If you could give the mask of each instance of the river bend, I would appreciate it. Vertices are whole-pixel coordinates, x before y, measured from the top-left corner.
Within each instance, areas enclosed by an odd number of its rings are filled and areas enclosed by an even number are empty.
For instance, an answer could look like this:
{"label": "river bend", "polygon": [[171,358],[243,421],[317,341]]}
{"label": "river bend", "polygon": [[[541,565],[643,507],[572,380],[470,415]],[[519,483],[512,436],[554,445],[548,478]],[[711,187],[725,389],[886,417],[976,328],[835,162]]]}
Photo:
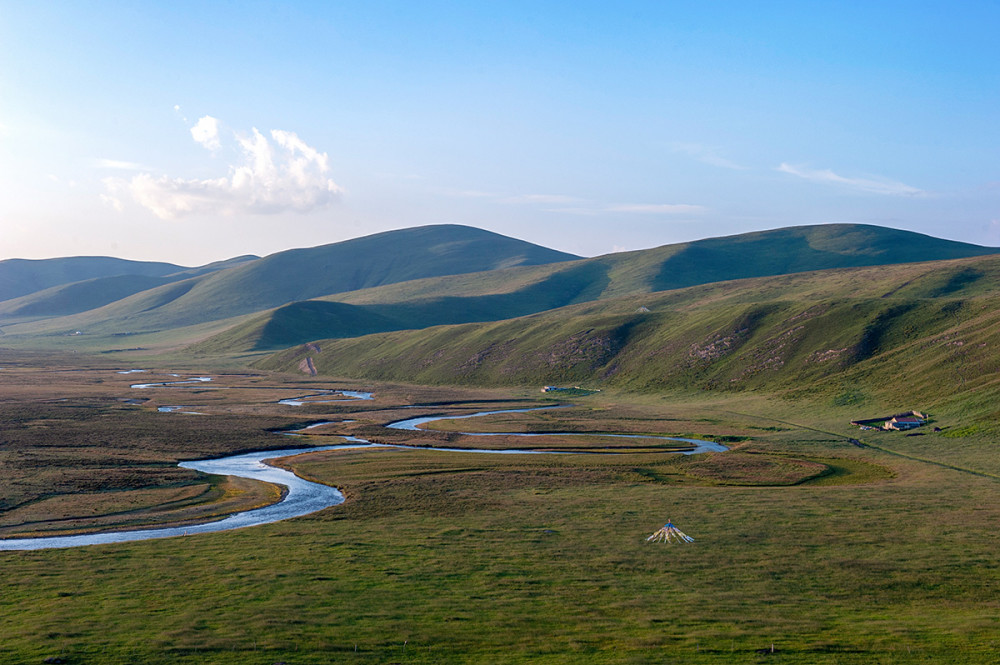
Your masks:
{"label": "river bend", "polygon": [[[281,485],[287,490],[283,499],[271,505],[230,515],[217,521],[186,526],[102,532],[77,535],[0,539],[0,551],[53,549],[137,541],[223,531],[266,524],[305,515],[343,503],[345,497],[334,487],[305,480],[288,471],[268,464],[264,461],[306,453],[342,449],[373,448],[409,448],[423,450],[488,454],[604,454],[596,453],[557,452],[531,449],[477,449],[409,446],[394,444],[376,444],[357,437],[345,436],[347,444],[262,451],[206,460],[183,462],[178,466],[209,474],[237,476]],[[388,428],[403,430],[418,430],[419,425],[441,420],[456,420],[503,413],[516,413],[561,407],[552,406],[520,409],[482,412],[460,416],[435,416],[414,418],[387,424]],[[696,444],[697,448],[680,452],[687,454],[728,450],[724,445],[699,440],[643,435],[600,435],[617,438],[672,440]],[[475,436],[582,436],[595,434],[567,433],[460,433]],[[304,432],[317,424],[298,431]]]}

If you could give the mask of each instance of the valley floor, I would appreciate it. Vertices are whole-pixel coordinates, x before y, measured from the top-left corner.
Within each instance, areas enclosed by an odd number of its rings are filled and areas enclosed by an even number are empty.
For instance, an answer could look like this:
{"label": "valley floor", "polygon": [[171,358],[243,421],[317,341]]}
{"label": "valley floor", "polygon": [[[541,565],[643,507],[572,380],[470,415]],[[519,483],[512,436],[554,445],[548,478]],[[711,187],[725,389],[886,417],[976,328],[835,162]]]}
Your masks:
{"label": "valley floor", "polygon": [[[0,371],[0,463],[4,470],[0,536],[61,533],[200,519],[275,500],[273,486],[220,480],[175,467],[178,461],[289,445],[276,432],[329,421],[295,443],[330,444],[349,434],[380,442],[453,447],[523,447],[525,439],[464,436],[460,430],[591,433],[587,438],[542,437],[538,447],[617,453],[580,456],[493,456],[404,449],[338,450],[284,459],[281,464],[306,478],[340,487],[346,503],[299,519],[224,533],[60,550],[0,553],[0,662],[37,662],[59,657],[70,663],[579,662],[993,663],[1000,640],[1000,553],[994,545],[1000,483],[995,443],[972,432],[962,436],[860,433],[848,424],[859,408],[778,400],[754,395],[628,395],[606,392],[570,400],[575,407],[437,423],[433,432],[388,431],[383,424],[416,415],[457,415],[496,408],[556,403],[532,388],[500,391],[363,384],[278,375],[189,373],[168,368],[132,374],[98,362],[70,366],[5,356]],[[732,447],[727,453],[681,457],[654,440],[630,447],[600,434],[620,432],[712,439]],[[334,389],[374,392],[374,400],[324,401],[316,397],[296,407],[278,401]],[[696,540],[690,545],[646,544],[646,538],[669,519]],[[130,386],[202,376],[211,382],[142,388]]]}

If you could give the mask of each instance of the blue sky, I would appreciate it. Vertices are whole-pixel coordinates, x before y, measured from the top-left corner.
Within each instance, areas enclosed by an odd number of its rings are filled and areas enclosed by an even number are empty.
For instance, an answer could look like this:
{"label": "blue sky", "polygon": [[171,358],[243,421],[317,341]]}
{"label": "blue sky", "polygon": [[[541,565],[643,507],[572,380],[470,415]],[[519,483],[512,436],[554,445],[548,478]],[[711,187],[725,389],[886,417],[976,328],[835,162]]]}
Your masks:
{"label": "blue sky", "polygon": [[246,253],[262,254],[428,223],[467,223],[585,256],[796,224],[851,222],[878,224],[982,244],[1000,245],[1000,46],[1000,7],[994,2],[931,3],[555,2],[288,2],[28,2],[4,0],[0,2],[0,258],[93,254],[195,265]]}

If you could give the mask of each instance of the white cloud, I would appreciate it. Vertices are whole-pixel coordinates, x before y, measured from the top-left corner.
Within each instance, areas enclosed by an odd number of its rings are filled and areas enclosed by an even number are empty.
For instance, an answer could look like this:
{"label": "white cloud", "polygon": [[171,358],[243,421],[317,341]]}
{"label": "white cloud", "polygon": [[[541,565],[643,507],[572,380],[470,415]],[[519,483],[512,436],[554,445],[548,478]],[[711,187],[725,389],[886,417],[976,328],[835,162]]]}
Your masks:
{"label": "white cloud", "polygon": [[674,151],[685,154],[703,163],[722,168],[737,170],[747,170],[748,167],[743,166],[721,156],[719,149],[699,144],[689,143],[675,143],[673,146]]}
{"label": "white cloud", "polygon": [[119,212],[123,211],[124,206],[121,200],[115,197],[105,194],[101,194],[101,200],[107,205]]}
{"label": "white cloud", "polygon": [[[301,140],[295,133],[282,130],[271,130],[270,139],[255,128],[249,136],[234,136],[242,152],[241,162],[230,166],[228,175],[207,179],[185,179],[165,175],[155,176],[147,172],[138,174],[130,179],[108,178],[104,182],[110,194],[127,193],[136,202],[163,219],[172,219],[191,214],[269,214],[290,211],[303,212],[329,205],[339,199],[343,191],[329,176],[329,157]],[[221,145],[217,121],[205,115],[191,131],[195,141],[210,149],[217,142]]]}
{"label": "white cloud", "polygon": [[195,125],[190,130],[192,136],[195,141],[213,152],[221,148],[221,142],[219,134],[219,125],[217,119],[206,115],[199,119]]}
{"label": "white cloud", "polygon": [[871,193],[886,195],[905,196],[926,196],[926,191],[899,182],[880,178],[850,178],[838,175],[831,170],[812,170],[799,166],[782,163],[776,170],[784,173],[791,174],[809,181],[824,184],[832,184],[845,186]]}

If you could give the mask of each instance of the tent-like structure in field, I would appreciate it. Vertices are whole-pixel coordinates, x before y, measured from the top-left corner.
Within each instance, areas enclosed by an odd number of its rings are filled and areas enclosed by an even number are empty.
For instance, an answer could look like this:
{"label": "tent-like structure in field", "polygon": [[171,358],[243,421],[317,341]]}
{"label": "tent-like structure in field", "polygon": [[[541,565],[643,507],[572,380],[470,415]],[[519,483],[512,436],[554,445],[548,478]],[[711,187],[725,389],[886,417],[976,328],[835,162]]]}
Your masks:
{"label": "tent-like structure in field", "polygon": [[648,537],[646,542],[661,542],[668,543],[673,541],[690,543],[695,540],[681,531],[668,519],[668,522],[660,529]]}

